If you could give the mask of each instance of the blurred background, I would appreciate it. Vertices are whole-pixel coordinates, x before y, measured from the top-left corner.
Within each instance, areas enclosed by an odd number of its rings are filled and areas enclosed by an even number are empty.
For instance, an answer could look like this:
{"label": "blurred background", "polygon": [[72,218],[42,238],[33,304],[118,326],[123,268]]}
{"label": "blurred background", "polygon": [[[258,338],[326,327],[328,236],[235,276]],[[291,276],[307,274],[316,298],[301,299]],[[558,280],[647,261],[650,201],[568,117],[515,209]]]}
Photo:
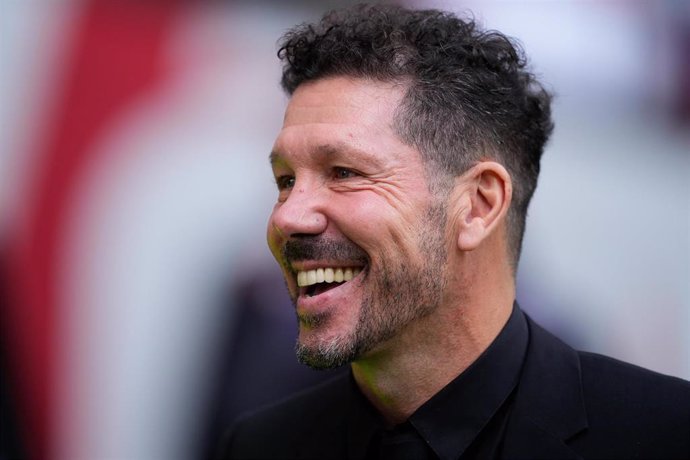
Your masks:
{"label": "blurred background", "polygon": [[[240,413],[330,376],[297,365],[292,350],[297,327],[280,275],[265,245],[264,226],[276,196],[267,157],[287,102],[278,85],[277,39],[291,25],[319,18],[326,10],[352,3],[341,1],[230,1],[0,0],[0,360],[1,458],[108,459],[170,459],[209,458],[223,429]],[[532,204],[518,279],[518,297],[525,311],[577,348],[606,354],[667,374],[690,379],[690,1],[492,1],[400,2],[413,7],[436,7],[472,15],[484,25],[520,39],[531,59],[533,69],[557,95],[554,108],[556,130],[543,159],[539,186]]]}

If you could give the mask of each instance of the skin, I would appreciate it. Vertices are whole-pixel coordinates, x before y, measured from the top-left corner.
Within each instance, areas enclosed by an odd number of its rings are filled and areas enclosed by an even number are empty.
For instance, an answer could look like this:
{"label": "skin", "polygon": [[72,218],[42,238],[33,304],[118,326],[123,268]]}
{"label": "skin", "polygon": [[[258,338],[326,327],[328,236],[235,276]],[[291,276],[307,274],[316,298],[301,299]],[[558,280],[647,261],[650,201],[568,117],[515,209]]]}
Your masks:
{"label": "skin", "polygon": [[[458,178],[449,193],[441,197],[430,192],[428,173],[416,148],[403,143],[392,129],[395,112],[406,88],[400,84],[344,77],[329,77],[300,85],[294,93],[286,111],[283,127],[276,140],[270,160],[280,193],[268,224],[268,244],[282,269],[300,321],[298,342],[304,347],[319,347],[348,340],[357,328],[367,300],[385,296],[377,282],[386,267],[409,267],[414,274],[432,272],[441,282],[435,296],[420,294],[419,314],[399,317],[393,307],[376,304],[382,313],[398,321],[394,332],[354,357],[351,366],[359,388],[392,426],[407,419],[416,409],[468,367],[491,343],[510,316],[514,295],[514,282],[507,250],[505,220],[512,193],[510,176],[500,164],[487,160],[478,163]],[[352,264],[341,260],[285,260],[283,249],[286,243],[306,236],[348,242],[366,254],[366,268],[350,282],[316,297],[301,296],[295,277],[296,270]],[[431,233],[428,212],[434,205],[444,208],[444,222],[433,222],[446,263],[428,264],[429,250],[423,239]],[[315,323],[308,319],[317,317],[324,319]]]}

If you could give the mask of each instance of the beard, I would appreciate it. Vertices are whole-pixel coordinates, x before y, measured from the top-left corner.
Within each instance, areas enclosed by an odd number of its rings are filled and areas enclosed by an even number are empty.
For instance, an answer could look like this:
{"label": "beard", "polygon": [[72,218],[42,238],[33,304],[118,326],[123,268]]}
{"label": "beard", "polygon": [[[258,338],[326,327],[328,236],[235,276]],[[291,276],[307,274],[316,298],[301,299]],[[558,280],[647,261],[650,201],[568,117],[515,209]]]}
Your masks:
{"label": "beard", "polygon": [[[355,328],[337,336],[307,344],[297,340],[296,353],[299,361],[315,369],[332,369],[357,360],[378,345],[392,338],[407,325],[434,312],[440,304],[446,283],[445,270],[447,259],[445,234],[446,210],[445,206],[438,204],[429,208],[420,222],[417,232],[417,252],[425,258],[413,265],[411,255],[398,253],[385,255],[375,269],[368,263],[363,283],[370,284],[370,289],[365,294],[359,309],[359,317]],[[313,241],[287,243],[283,253],[284,260],[294,260],[308,258],[322,258],[352,261],[366,260],[366,254],[352,242],[325,240],[314,237]],[[317,315],[298,315],[298,323],[315,330],[328,324],[331,313],[327,312]]]}

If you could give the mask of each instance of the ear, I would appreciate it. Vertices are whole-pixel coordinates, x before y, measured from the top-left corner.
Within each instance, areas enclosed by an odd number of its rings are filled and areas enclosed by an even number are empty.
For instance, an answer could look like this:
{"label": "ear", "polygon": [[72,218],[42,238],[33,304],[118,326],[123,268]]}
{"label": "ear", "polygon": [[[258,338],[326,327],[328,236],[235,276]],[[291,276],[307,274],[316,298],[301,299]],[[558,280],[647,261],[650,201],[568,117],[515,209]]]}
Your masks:
{"label": "ear", "polygon": [[457,220],[457,245],[460,250],[469,251],[476,249],[490,235],[494,232],[505,219],[512,199],[512,181],[506,169],[498,163],[491,161],[484,161],[479,163],[466,172],[460,179],[463,197],[464,204],[460,210],[461,214]]}

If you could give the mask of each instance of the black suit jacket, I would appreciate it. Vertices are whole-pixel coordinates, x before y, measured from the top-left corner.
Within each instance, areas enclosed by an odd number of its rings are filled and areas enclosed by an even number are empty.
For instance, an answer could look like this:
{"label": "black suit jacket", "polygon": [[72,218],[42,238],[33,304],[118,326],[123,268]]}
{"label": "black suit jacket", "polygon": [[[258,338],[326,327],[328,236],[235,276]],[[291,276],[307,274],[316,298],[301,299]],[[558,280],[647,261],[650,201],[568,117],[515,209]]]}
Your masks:
{"label": "black suit jacket", "polygon": [[[577,352],[528,319],[530,339],[512,413],[508,422],[501,458],[512,459],[690,459],[690,382],[658,374],[638,367],[596,354]],[[344,458],[348,437],[346,423],[348,376],[344,376],[241,419],[226,437],[220,458],[312,458],[317,459]]]}

